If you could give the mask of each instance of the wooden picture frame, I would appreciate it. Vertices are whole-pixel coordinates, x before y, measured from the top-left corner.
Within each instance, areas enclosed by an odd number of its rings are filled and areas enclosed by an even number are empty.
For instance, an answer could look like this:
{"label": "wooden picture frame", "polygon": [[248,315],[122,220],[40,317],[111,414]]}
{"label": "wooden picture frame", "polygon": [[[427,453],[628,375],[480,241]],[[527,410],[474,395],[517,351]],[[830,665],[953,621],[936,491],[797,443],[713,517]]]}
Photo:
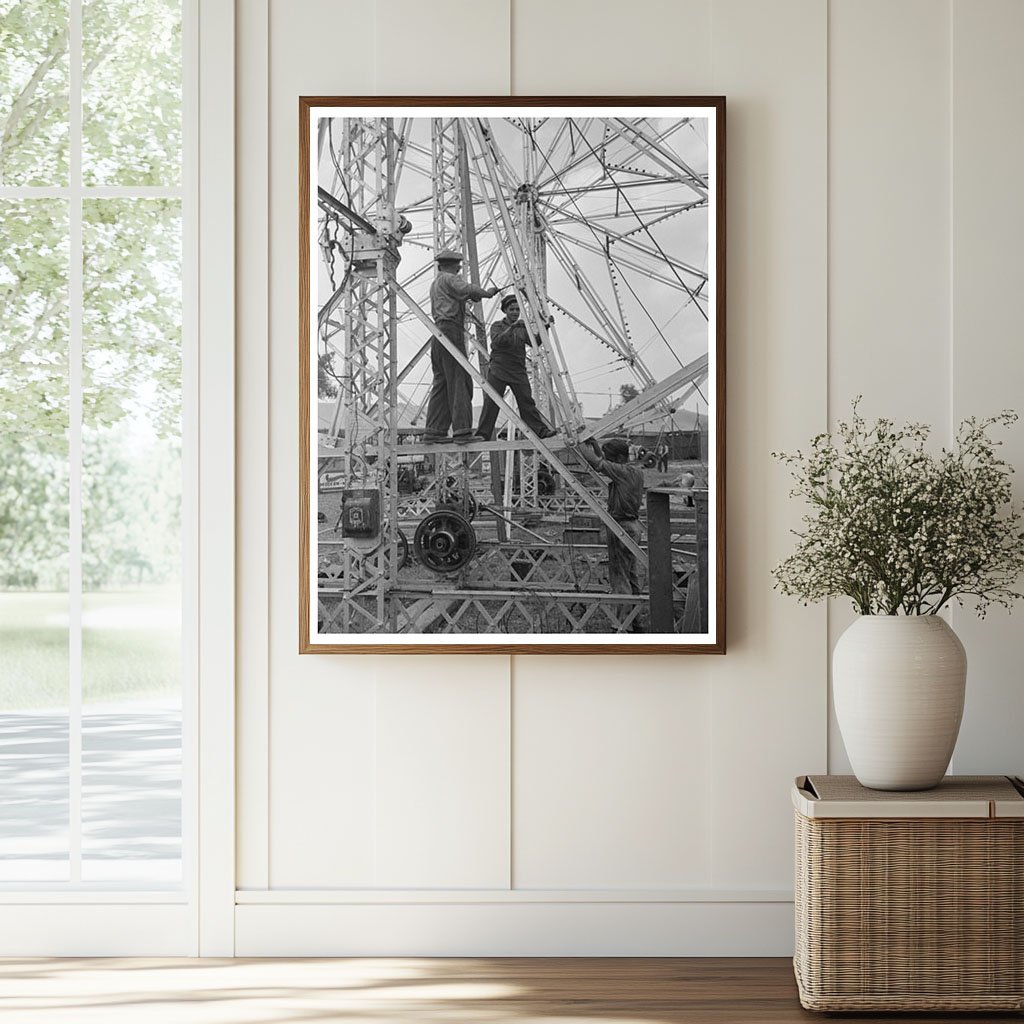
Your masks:
{"label": "wooden picture frame", "polygon": [[725,99],[717,97],[304,97],[299,99],[299,653],[725,653]]}

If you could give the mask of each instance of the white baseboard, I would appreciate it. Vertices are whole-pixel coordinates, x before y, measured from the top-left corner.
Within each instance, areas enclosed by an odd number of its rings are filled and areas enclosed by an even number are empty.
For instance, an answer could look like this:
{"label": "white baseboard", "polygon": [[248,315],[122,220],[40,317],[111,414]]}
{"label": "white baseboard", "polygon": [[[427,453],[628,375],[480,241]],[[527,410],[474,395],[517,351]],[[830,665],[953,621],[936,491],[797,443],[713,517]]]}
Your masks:
{"label": "white baseboard", "polygon": [[793,951],[793,904],[782,900],[719,902],[554,901],[406,902],[333,901],[328,903],[264,902],[274,896],[269,892],[259,901],[246,901],[236,906],[236,956],[791,956]]}
{"label": "white baseboard", "polygon": [[78,957],[195,956],[198,952],[195,910],[186,904],[151,905],[110,903],[101,894],[90,903],[61,904],[49,902],[29,903],[22,899],[15,902],[0,902],[0,957]]}

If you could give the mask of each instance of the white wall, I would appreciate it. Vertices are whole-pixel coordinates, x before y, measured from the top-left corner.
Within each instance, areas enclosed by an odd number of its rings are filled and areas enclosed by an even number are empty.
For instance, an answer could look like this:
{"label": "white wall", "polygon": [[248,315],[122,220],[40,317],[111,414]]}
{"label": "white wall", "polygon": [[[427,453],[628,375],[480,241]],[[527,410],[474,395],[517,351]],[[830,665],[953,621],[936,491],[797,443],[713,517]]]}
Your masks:
{"label": "white wall", "polygon": [[[845,758],[828,711],[828,650],[848,619],[846,608],[804,608],[772,593],[769,570],[787,551],[800,514],[769,451],[795,448],[837,419],[860,391],[867,413],[927,418],[944,434],[959,416],[1019,403],[1024,364],[1012,299],[1023,292],[1024,205],[1014,171],[1024,153],[1014,114],[1024,83],[1012,41],[1024,31],[1024,7],[1013,0],[634,0],[629,5],[581,0],[245,0],[238,4],[239,804],[237,947],[238,953],[785,954],[791,950],[791,780],[798,774],[844,769]],[[728,655],[715,657],[297,656],[297,96],[458,92],[505,94],[725,94],[728,130]],[[1020,630],[999,614],[980,624],[956,617],[972,662],[968,711],[955,769],[994,773],[1024,770],[1011,712],[1024,719]],[[1024,431],[1017,430],[1007,452],[1024,465]]]}

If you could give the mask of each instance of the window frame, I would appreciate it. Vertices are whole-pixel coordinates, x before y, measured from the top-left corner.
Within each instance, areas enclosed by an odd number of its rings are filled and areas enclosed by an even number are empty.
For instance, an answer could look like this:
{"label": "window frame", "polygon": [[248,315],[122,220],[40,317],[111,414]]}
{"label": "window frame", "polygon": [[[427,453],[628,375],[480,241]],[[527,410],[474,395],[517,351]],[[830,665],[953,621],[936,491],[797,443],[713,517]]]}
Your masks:
{"label": "window frame", "polygon": [[[233,955],[234,898],[234,387],[234,69],[234,0],[182,0],[182,176],[174,187],[87,185],[82,181],[82,0],[69,0],[69,176],[66,186],[1,186],[0,198],[66,200],[69,220],[69,350],[71,509],[69,598],[71,606],[69,721],[71,791],[71,882],[0,883],[0,914],[17,910],[17,927],[0,930],[0,955]],[[83,282],[83,203],[90,198],[175,198],[182,203],[182,550],[182,883],[174,889],[140,888],[137,884],[81,882],[81,679],[82,602],[81,511]]]}

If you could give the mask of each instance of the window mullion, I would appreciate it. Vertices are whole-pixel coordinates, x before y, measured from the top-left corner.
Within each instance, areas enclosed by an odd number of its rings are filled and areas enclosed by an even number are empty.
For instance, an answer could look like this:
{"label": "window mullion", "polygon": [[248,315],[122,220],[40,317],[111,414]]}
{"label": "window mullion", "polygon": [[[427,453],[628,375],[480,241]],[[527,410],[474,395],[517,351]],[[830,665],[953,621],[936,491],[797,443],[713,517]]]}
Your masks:
{"label": "window mullion", "polygon": [[69,845],[71,885],[81,884],[82,872],[82,615],[83,593],[82,552],[83,356],[83,199],[82,176],[82,0],[70,0],[69,47],[69,335],[69,446],[70,478],[69,544]]}

